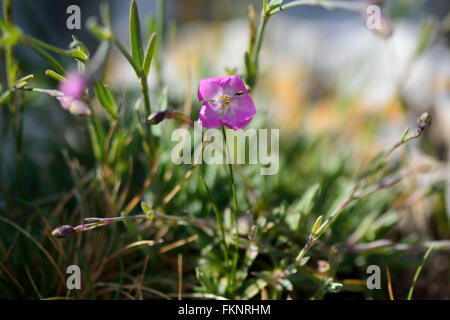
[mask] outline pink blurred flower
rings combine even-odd
[[[219,127],[223,124],[229,128],[236,130],[240,130],[244,128],[249,124],[256,112],[255,106],[241,78],[237,75],[233,75],[222,78],[208,78],[200,81],[198,92],[198,97],[199,101],[204,101],[200,111],[198,123],[207,129]]]
[[[80,99],[83,95],[88,85],[88,78],[76,72],[70,72],[66,77],[64,81],[59,84],[59,90],[64,93],[65,96],[69,96],[75,99]]]
[[[87,104],[82,101],[81,99],[85,91],[89,84],[89,81],[87,77],[76,72],[71,72],[66,76],[65,80],[60,83],[59,88],[60,93],[63,95],[56,98],[60,101],[61,106],[67,111],[74,115],[81,117],[89,116],[91,112]]]
[[[91,113],[90,109],[87,104],[80,100],[74,99],[73,97],[67,96],[62,96],[57,98],[60,102],[61,106],[67,111],[76,116],[82,117],[86,117],[90,115]]]

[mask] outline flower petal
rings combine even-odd
[[[85,103],[80,100],[76,100],[72,97],[68,96],[65,96],[57,98],[60,102],[62,108],[74,115],[81,117],[85,117],[90,115],[92,113],[91,112],[89,108]]]
[[[208,99],[217,100],[222,94],[221,82],[222,78],[207,78],[200,81],[198,92],[198,100],[201,101]]]
[[[229,108],[225,112],[222,121],[223,124],[232,129],[236,130],[240,130],[246,127],[251,121],[256,112],[256,108],[250,96],[246,92],[245,94],[238,96],[232,98],[232,102]]]
[[[74,72],[70,73],[69,73],[64,81],[60,83],[59,88],[59,90],[63,92],[65,94],[64,95],[72,97],[76,99],[77,99],[81,98],[84,93],[85,90],[88,85],[88,80],[82,75],[78,73]]]
[[[221,118],[221,113],[219,107],[212,103],[207,102],[202,105],[202,106],[200,110],[198,122],[199,124],[200,125],[207,129],[214,128],[218,127],[222,125]]]
[[[220,79],[220,86],[221,86],[223,90],[223,94],[227,95],[231,97],[240,92],[248,93],[248,92],[244,83],[240,77],[236,75],[232,75]]]

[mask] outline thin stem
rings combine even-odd
[[[16,148],[17,176],[19,187],[20,194],[21,193],[23,197],[25,193],[25,187],[23,167],[23,131],[24,115],[25,103],[24,98],[22,92],[19,108],[19,117],[18,122],[19,120],[16,142]]]
[[[68,226],[61,226],[54,229],[52,233],[55,237],[62,238],[66,238],[72,236],[76,232],[82,232],[109,225],[110,224],[125,221],[147,219],[151,219],[155,218],[163,220],[180,221],[197,225],[202,228],[215,229],[208,221],[200,219],[190,219],[186,217],[167,215],[161,214],[151,210],[144,214],[107,218],[91,217],[83,219],[88,223],[78,225],[74,227]]]
[[[39,46],[30,44],[30,48],[33,50],[44,59],[50,63],[55,69],[58,73],[64,76],[65,75],[65,71],[64,69],[58,61],[52,56],[44,50],[41,48]]]
[[[387,189],[397,184],[405,178],[406,176],[415,172],[416,171],[412,169],[402,175],[393,177],[386,175],[380,179],[377,183],[370,185],[360,192],[358,194],[358,189],[363,180],[366,175],[363,175],[357,183],[348,197],[336,208],[319,228],[311,233],[306,243],[296,258],[294,263],[291,267],[295,268],[297,266],[301,264],[302,259],[308,251],[342,211],[351,203],[359,199],[367,197],[381,190]],[[428,113],[424,113],[417,119],[418,126],[414,133],[410,134],[409,127],[405,130],[402,137],[399,142],[395,143],[384,155],[383,160],[387,161],[387,159],[393,152],[395,150],[407,142],[420,137],[423,133],[431,124],[431,117]]]
[[[16,79],[16,74],[14,66],[13,46],[7,46],[5,49],[5,64],[7,84],[9,88],[13,87],[15,83]],[[3,11],[4,19],[8,24],[13,25],[13,15],[12,0],[3,0]]]
[[[130,64],[135,72],[138,78],[141,78],[141,71],[140,69],[134,61],[132,57],[122,44],[113,36],[111,40],[111,41],[119,50],[122,54],[127,60]]]
[[[295,265],[300,264],[301,260],[305,255],[308,251],[315,243],[324,232],[338,216],[349,205],[355,201],[359,199],[365,198],[375,193],[389,188],[397,184],[405,178],[409,173],[415,172],[412,170],[402,176],[394,178],[388,182],[384,182],[387,177],[382,178],[377,184],[367,187],[368,191],[360,194],[356,194],[356,188],[350,194],[330,215],[315,234],[311,234],[303,248],[295,260]]]
[[[142,94],[143,94],[144,98],[145,113],[146,119],[150,116],[151,112],[151,108],[150,101],[148,84],[147,77],[146,79],[145,75],[141,74],[140,82]]]
[[[263,40],[265,29],[266,26],[270,16],[266,15],[263,11],[261,14],[261,19],[258,28],[256,36],[251,59],[253,64],[254,64],[256,76],[258,72],[259,59],[259,55],[261,48]]]
[[[145,117],[146,119],[150,116],[151,112],[151,106],[150,102],[148,82],[146,77],[144,73],[138,65],[137,65],[132,57],[122,44],[117,40],[114,35],[111,40],[111,41],[119,50],[127,60],[130,64],[135,72],[135,73],[138,78],[140,83],[141,89],[144,99]],[[146,124],[145,129],[147,142],[151,144],[149,145],[150,149],[150,153],[154,152],[151,146],[152,135],[151,132],[151,127]]]
[[[238,205],[233,170],[232,165],[230,160],[228,165],[229,165],[230,180],[233,196],[233,202],[232,219],[235,225],[235,243],[236,247],[233,259],[232,270],[231,275],[232,273],[232,278],[231,291],[233,294],[236,277],[236,272],[238,260],[239,248],[239,236],[237,216],[238,214]],[[226,146],[227,154],[228,155],[230,154],[228,150],[228,146],[226,136],[225,127],[222,125],[221,127],[224,140]]]
[[[221,238],[224,249],[224,254],[226,263],[226,267],[227,271],[230,266],[230,262],[228,246],[226,242],[225,233],[224,227],[220,215],[217,204],[209,188],[204,180],[203,176],[199,176],[207,192],[209,198],[212,204],[213,210],[215,214],[216,220],[220,230],[221,234]],[[228,288],[231,289],[232,279],[233,278],[232,273],[228,273]]]
[[[408,294],[408,298],[406,299],[411,300],[412,298],[413,292],[418,278],[423,267],[427,259],[433,248],[433,244],[427,251],[424,256],[421,264],[418,268],[413,279],[413,282]]]
[[[15,90],[11,90],[15,87],[16,78],[17,80],[18,66],[14,59],[14,47],[10,45],[5,48],[5,66],[7,85],[11,93],[11,109],[13,116],[13,125],[16,141],[16,177],[19,187],[19,191],[24,198],[23,161],[22,160],[22,138],[23,122],[24,104],[22,100],[18,114]],[[14,22],[13,17],[13,9],[11,0],[3,0],[3,8],[4,20],[9,24],[13,25]]]
[[[342,246],[340,249],[343,252],[354,254],[369,253],[387,253],[408,251],[411,252],[418,252],[423,250],[427,250],[431,247],[433,247],[433,250],[450,250],[450,240],[432,241],[427,241],[420,243],[415,244],[399,243],[392,243],[392,241],[383,239],[372,242],[355,244]]]
[[[268,14],[273,15],[285,10],[299,6],[305,5],[312,6],[321,6],[329,10],[340,9],[352,11],[359,11],[363,9],[367,6],[367,3],[363,2],[336,1],[322,0],[310,1],[312,0],[296,0],[298,1],[293,1],[286,4],[278,7],[272,10]]]
[[[145,118],[145,127],[146,141],[149,145],[148,146],[150,150],[150,158],[152,158],[152,153],[153,155],[155,151],[152,147],[153,143],[152,142],[152,130],[151,125],[147,125],[147,120],[149,117],[151,113],[151,109],[148,83],[147,79],[143,72],[141,72],[140,80],[141,90],[144,98]]]
[[[23,35],[23,39],[25,44],[31,46],[36,46],[48,51],[54,52],[54,53],[70,57],[73,57],[72,53],[68,50],[65,50],[52,45],[48,44],[33,37],[28,35]]]
[[[207,192],[207,194],[211,202],[216,219],[218,225],[221,233],[222,241],[224,248],[225,259],[227,264],[227,268],[229,265],[229,255],[227,243],[226,244],[225,232],[221,217],[220,216],[220,212],[219,212],[217,204],[212,194],[203,177],[204,176],[200,176],[200,178]]]

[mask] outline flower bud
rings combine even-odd
[[[75,229],[72,226],[68,225],[64,225],[57,228],[52,231],[52,236],[56,237],[57,238],[66,238],[70,237],[75,233]]]
[[[168,110],[160,111],[156,111],[151,114],[150,115],[147,120],[151,125],[154,125],[159,123],[166,119],[175,119],[185,123],[191,126],[193,125],[192,120],[185,115],[181,113],[174,110],[166,109]]]
[[[432,121],[432,117],[431,116],[428,112],[423,112],[417,120],[418,131],[422,132],[426,130],[430,127]]]
[[[151,114],[150,115],[147,120],[148,120],[149,123],[153,125],[157,124],[161,122],[167,118],[172,118],[172,116],[170,110],[167,110],[163,111],[156,111]]]

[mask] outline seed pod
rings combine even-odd
[[[193,127],[193,123],[191,119],[185,115],[177,111],[169,109],[166,110],[162,111],[156,111],[151,114],[150,115],[147,120],[149,124],[154,125],[158,124],[166,119],[175,119],[185,123]]]

